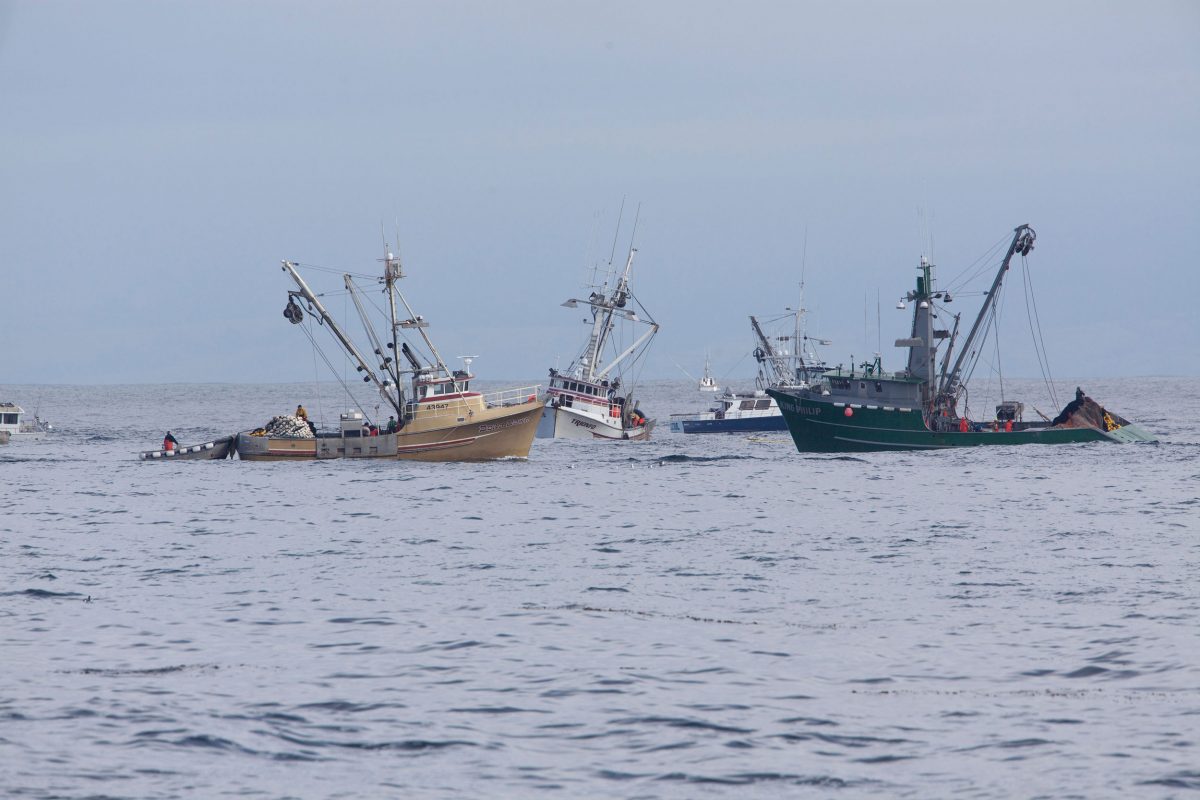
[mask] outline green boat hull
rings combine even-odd
[[[1127,425],[1110,432],[1095,428],[1048,427],[1020,423],[1013,431],[933,431],[926,425],[922,412],[918,409],[853,404],[768,390],[778,403],[796,447],[801,452],[848,452],[933,450],[957,447],[1006,446],[1025,444],[1061,444],[1099,442],[1156,442],[1152,435],[1135,425]]]

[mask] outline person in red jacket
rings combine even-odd
[[[178,441],[177,440],[169,430],[165,436],[163,442],[163,451],[172,451],[176,449],[178,445]]]

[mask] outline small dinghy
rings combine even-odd
[[[236,434],[195,445],[183,446],[170,450],[161,450],[146,451],[139,453],[139,459],[144,460],[199,460],[232,458],[236,452]]]

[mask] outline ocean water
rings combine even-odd
[[[937,453],[802,456],[784,434],[685,436],[668,432],[666,415],[706,405],[689,381],[652,384],[642,404],[661,424],[648,444],[535,441],[529,460],[477,464],[140,462],[135,451],[155,448],[169,427],[185,445],[254,426],[303,402],[316,417],[331,421],[339,405],[332,385],[5,387],[6,397],[39,410],[58,427],[46,441],[0,446],[0,798],[224,798],[1183,797],[1200,791],[1200,379],[1090,380],[1089,395],[1161,436],[1159,445],[1032,446]]]

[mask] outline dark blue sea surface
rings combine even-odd
[[[460,464],[350,461],[294,463],[140,462],[136,451],[156,448],[169,427],[185,445],[256,426],[302,402],[319,421],[331,424],[342,405],[336,385],[4,387],[5,395],[57,424],[49,439],[0,447],[0,798],[374,798],[1177,797],[1200,791],[1200,379],[1091,380],[1084,387],[1099,402],[1160,435],[1160,444],[1001,447],[950,452],[801,456],[785,434],[687,436],[668,432],[667,416],[707,405],[689,381],[652,384],[641,405],[660,425],[648,444],[536,440],[529,460]]]

